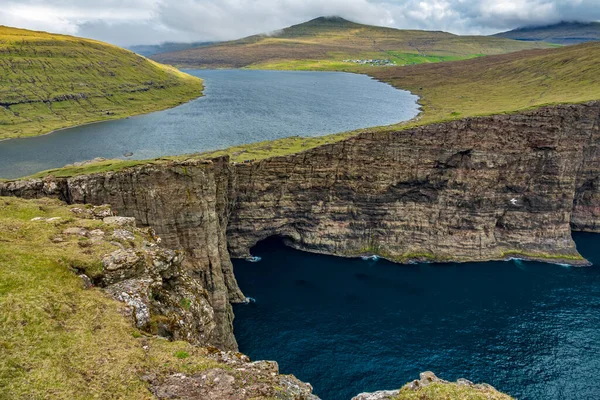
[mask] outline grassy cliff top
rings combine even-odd
[[[190,100],[201,95],[203,86],[201,80],[181,72],[174,68],[160,64],[115,46],[101,42],[69,36],[45,33],[0,26],[0,139],[38,135],[62,128],[95,121],[125,117],[171,107]]]
[[[186,289],[165,301],[174,291],[165,288],[177,281],[185,286],[192,278],[159,256],[155,259],[148,251],[148,240],[156,246],[152,232],[129,225],[123,227],[102,219],[111,210],[106,206],[68,206],[55,199],[25,200],[0,196],[0,399],[14,400],[23,399],[125,399],[130,400],[178,398],[233,398],[242,400],[261,399],[292,400],[309,391],[309,387],[290,375],[279,375],[277,365],[266,362],[252,363],[246,356],[234,352],[224,353],[215,348],[195,346],[183,341],[171,341],[153,335],[155,328],[135,329],[133,313],[138,314],[136,307],[144,302],[161,302],[166,309],[151,311],[150,325],[173,318],[184,318],[178,311],[201,307],[200,299]],[[109,273],[117,284],[105,290],[91,285],[91,281],[82,279],[81,272],[102,286],[101,280],[95,279]],[[106,266],[102,258],[108,253],[117,264]],[[113,298],[127,299],[126,293],[139,300],[126,304]],[[126,261],[123,253],[140,255],[137,261]],[[152,274],[165,272],[164,268],[170,269],[168,276],[158,278]],[[202,317],[211,318],[212,314],[206,309]],[[183,295],[178,305],[169,304]],[[154,286],[144,289],[145,283]]]
[[[458,60],[491,54],[499,54],[533,48],[547,48],[552,45],[544,43],[514,41],[502,38],[479,36],[459,36],[444,32],[434,31],[403,30],[359,24],[336,17],[321,17],[302,24],[292,26],[279,31],[199,48],[155,55],[153,58],[161,62],[190,67],[223,68],[228,67],[239,68],[243,67],[277,69],[339,69],[350,63],[343,60],[355,59],[362,60],[372,59],[388,60],[399,65],[404,65]]]
[[[176,372],[191,373],[218,366],[216,362],[204,356],[203,350],[182,342],[173,342],[145,336],[133,327],[123,310],[124,304],[111,299],[98,288],[85,290],[80,279],[71,268],[96,269],[103,254],[119,248],[114,243],[93,244],[78,235],[60,235],[64,230],[71,227],[107,230],[102,221],[79,218],[57,199],[26,200],[0,197],[0,389],[0,399],[72,399],[107,398],[147,399],[152,398],[146,383],[141,379],[142,374],[151,373],[160,375]],[[189,357],[182,359],[175,355],[184,351]],[[36,217],[55,220],[31,221]],[[58,235],[63,241],[55,240]]]

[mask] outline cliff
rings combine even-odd
[[[281,375],[277,363],[272,361],[252,361],[245,355],[202,346],[215,326],[207,291],[183,266],[185,255],[164,247],[152,228],[138,228],[134,218],[115,216],[109,206],[67,205],[55,199],[26,200],[0,196],[0,283],[3,295],[0,299],[0,312],[4,319],[0,327],[0,358],[2,398],[19,399],[44,398],[50,395],[52,399],[123,398],[132,399],[186,399],[241,400],[248,399],[317,400],[310,384],[300,381],[292,375]],[[487,385],[475,385],[463,379],[454,384],[441,380],[429,372],[398,390],[359,395],[356,399],[438,399],[442,398],[511,399]]]
[[[600,141],[600,102],[583,104],[551,106],[516,114],[472,118],[402,130],[373,131],[296,154],[232,165],[226,157],[210,160],[192,159],[181,162],[161,162],[108,172],[64,178],[50,178],[0,183],[0,194],[27,197],[55,196],[69,203],[111,204],[123,216],[133,217],[143,226],[151,226],[169,247],[186,251],[184,266],[208,290],[217,325],[207,342],[226,349],[235,349],[230,302],[244,301],[233,274],[230,257],[246,257],[257,242],[273,235],[284,237],[288,244],[303,250],[345,256],[378,255],[399,262],[424,261],[474,261],[501,260],[514,257],[577,265],[588,264],[576,251],[570,229],[598,231],[600,211],[598,148]]]
[[[151,229],[136,227],[134,218],[114,217],[109,206],[68,206],[55,199],[26,200],[0,196],[0,313],[2,320],[0,327],[0,398],[5,399],[151,399],[256,399],[319,400],[312,393],[312,387],[290,375],[280,375],[277,363],[268,361],[251,362],[245,355],[233,352],[223,352],[213,347],[203,347],[216,327],[207,292],[182,264],[185,255],[159,245],[160,240]]]

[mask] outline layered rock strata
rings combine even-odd
[[[600,231],[600,151],[600,102],[584,104],[553,106],[516,114],[464,119],[398,131],[378,130],[295,154],[233,165],[226,157],[209,160],[190,160],[183,162],[159,162],[117,171],[66,178],[51,178],[0,183],[0,194],[28,197],[55,196],[71,203],[111,204],[121,215],[135,218],[142,226],[151,226],[170,248],[185,250],[184,267],[207,289],[217,325],[208,341],[224,349],[235,349],[230,302],[244,301],[233,274],[230,257],[246,257],[257,242],[274,235],[283,237],[289,245],[304,250],[342,256],[377,255],[396,261],[475,261],[500,260],[514,257],[580,265],[588,263],[577,253],[570,229]]]

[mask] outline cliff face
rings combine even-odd
[[[63,179],[51,179],[9,183],[0,188],[0,194],[27,197],[56,196],[70,203],[109,204],[123,216],[134,217],[140,226],[152,226],[166,247],[185,250],[184,265],[209,293],[210,302],[214,310],[216,327],[207,343],[225,349],[236,349],[237,345],[232,332],[233,313],[230,303],[245,300],[235,280],[225,238],[225,229],[228,218],[228,209],[233,191],[232,171],[225,158],[211,161],[195,161],[179,165],[160,166],[148,165],[122,171]]]
[[[600,104],[551,107],[521,114],[492,116],[431,125],[399,132],[370,133],[295,155],[236,165],[237,183],[236,203],[228,225],[228,243],[233,257],[245,256],[256,242],[273,235],[286,237],[290,245],[301,249],[345,256],[377,254],[396,261],[423,260],[467,261],[501,259],[511,256],[536,258],[559,262],[581,262],[571,238],[570,223],[575,198],[574,227],[594,230],[597,226],[600,201],[597,182],[600,171],[598,152]]]
[[[185,265],[209,292],[217,326],[208,342],[222,348],[235,349],[230,302],[245,300],[235,281],[229,256],[244,258],[258,241],[274,235],[283,236],[290,245],[304,250],[346,256],[376,254],[400,262],[415,260],[478,261],[518,257],[579,264],[587,263],[577,252],[571,237],[571,228],[600,232],[600,103],[548,107],[519,114],[475,118],[432,125],[396,132],[373,132],[297,154],[232,166],[226,158],[151,164],[119,171],[77,177],[0,183],[0,194],[27,197],[56,196],[68,202],[110,204],[122,215],[135,217],[139,224],[153,227],[168,247],[186,250]]]

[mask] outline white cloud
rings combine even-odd
[[[107,41],[120,45],[149,44],[167,41],[193,41],[234,39],[257,33],[272,31],[320,16],[338,15],[358,22],[412,29],[442,30],[463,34],[487,34],[526,25],[550,23],[566,20],[600,20],[600,9],[597,5],[598,0],[101,0],[3,0],[0,12],[0,24],[85,36]]]

